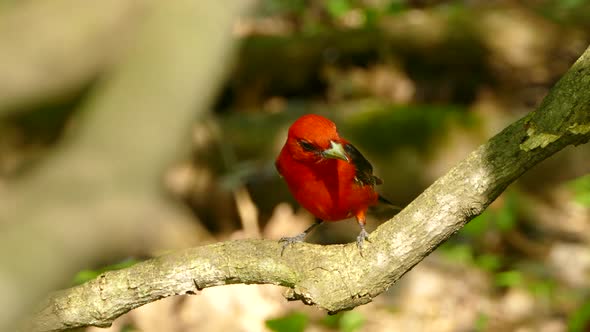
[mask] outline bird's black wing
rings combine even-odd
[[[361,185],[370,185],[372,186],[382,184],[382,180],[379,178],[373,175],[373,168],[369,161],[363,156],[359,150],[355,148],[352,144],[348,143],[343,146],[348,156],[351,160],[351,163],[355,166],[356,170],[355,180]]]

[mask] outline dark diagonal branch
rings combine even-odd
[[[91,282],[53,294],[35,318],[36,330],[53,331],[88,325],[107,326],[117,317],[134,308],[167,296],[191,293],[207,287],[239,283],[275,284],[291,288],[290,298],[334,312],[353,308],[369,302],[384,291],[416,264],[470,220],[481,213],[511,183],[533,166],[567,146],[587,143],[590,137],[590,50],[589,48],[557,84],[537,110],[517,121],[492,138],[432,185],[400,213],[374,231],[361,256],[354,244],[323,246],[308,244],[299,244],[289,247],[281,257],[281,247],[277,242],[265,240],[250,240],[226,242],[184,250],[144,262],[123,270],[105,273]]]

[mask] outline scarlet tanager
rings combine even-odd
[[[316,217],[316,222],[302,233],[293,237],[285,237],[280,240],[283,245],[283,249],[290,244],[303,241],[312,230],[324,221],[338,221],[355,216],[361,229],[357,239],[357,246],[362,250],[364,240],[368,240],[368,234],[365,229],[365,216],[369,207],[375,205],[380,201],[385,203],[392,204],[377,193],[373,187],[383,182],[379,178],[373,175],[373,168],[369,161],[350,143],[339,136],[335,124],[327,118],[313,114],[309,114],[301,117],[293,123],[289,129],[287,139],[275,163],[277,170],[285,180],[291,193],[299,203]]]

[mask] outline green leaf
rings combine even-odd
[[[342,314],[339,323],[339,330],[342,332],[353,332],[357,331],[364,325],[365,321],[365,317],[361,313],[354,311],[350,311]]]
[[[73,284],[78,285],[82,284],[99,276],[100,272],[95,270],[91,270],[85,269],[87,270],[82,270],[77,273],[74,277],[73,282]]]
[[[128,324],[126,325],[125,325],[121,328],[120,332],[133,332],[140,331],[132,325]]]
[[[508,191],[505,196],[505,200],[504,204],[501,209],[497,212],[496,219],[496,224],[501,231],[510,231],[516,226],[518,205],[519,204],[516,192],[512,191]]]
[[[480,313],[477,318],[474,325],[474,331],[477,332],[482,332],[487,330],[488,323],[489,321],[489,317],[484,313]]]
[[[477,266],[483,269],[491,272],[496,271],[502,266],[502,260],[500,256],[491,254],[482,254],[476,258],[475,263]]]
[[[277,332],[303,332],[308,323],[308,318],[305,314],[298,312],[294,312],[279,318],[271,319],[266,321],[266,326],[271,330]]]
[[[339,324],[339,322],[343,313],[341,312],[336,314],[330,315],[326,315],[324,319],[320,322],[324,325],[330,328],[334,329],[338,328]]]
[[[341,312],[337,314],[327,316],[323,319],[322,324],[332,329],[336,329],[341,332],[354,332],[359,330],[364,325],[365,321],[365,317],[361,313],[354,311],[349,311],[345,312]]]
[[[326,5],[326,8],[330,15],[334,17],[339,17],[343,15],[348,12],[351,8],[351,3],[350,5],[349,0],[329,0]]]
[[[473,251],[471,246],[463,244],[458,244],[454,245],[450,244],[446,244],[440,247],[440,251],[447,259],[458,262],[465,263],[469,263],[467,264],[473,263]]]
[[[437,146],[437,142],[446,134],[453,124],[469,127],[475,116],[466,111],[465,107],[452,105],[430,105],[426,104],[410,105],[392,105],[370,100],[358,105],[363,111],[350,116],[344,121],[340,123],[341,127],[346,135],[353,138],[357,147],[368,153],[377,155],[387,153],[394,150],[408,147],[426,151]]]
[[[389,14],[391,15],[394,14],[398,14],[408,9],[407,5],[406,0],[392,0],[389,5],[386,11],[388,15]]]
[[[373,8],[366,8],[362,11],[364,12],[365,20],[365,27],[371,27],[375,26],[378,22],[379,15],[380,13],[376,10]]]
[[[129,267],[135,264],[140,261],[133,259],[127,259],[123,261],[115,264],[114,264],[100,268],[95,270],[87,269],[79,271],[74,277],[73,284],[78,285],[84,283],[93,279],[97,277],[101,274],[108,271],[117,270]]]
[[[486,232],[489,227],[489,221],[491,213],[487,209],[483,213],[473,219],[467,224],[463,228],[461,231],[462,234],[472,236],[481,236]]]
[[[561,0],[556,3],[562,8],[565,9],[574,9],[582,5],[587,1],[585,0]]]
[[[503,287],[513,287],[518,286],[522,284],[524,279],[522,275],[519,271],[511,270],[512,271],[507,271],[495,274],[495,282],[496,286]]]
[[[588,328],[590,328],[590,302],[587,302],[584,304],[571,315],[568,321],[568,332],[581,332],[588,331]]]
[[[257,9],[261,14],[270,16],[273,15],[281,15],[287,13],[293,13],[299,15],[306,9],[306,0],[262,0]]]
[[[545,280],[541,281],[533,282],[529,287],[531,291],[536,297],[544,299],[549,299],[554,292],[556,286],[554,282],[551,280]]]
[[[568,183],[568,185],[574,193],[574,200],[578,203],[586,207],[590,207],[590,174],[578,178],[573,180]]]

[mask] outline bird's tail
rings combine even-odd
[[[369,209],[371,215],[379,220],[386,220],[397,214],[402,208],[394,204],[387,199],[380,195],[378,197],[378,204],[372,205]]]
[[[394,204],[387,199],[385,198],[381,195],[379,195],[378,198],[378,202],[383,203],[391,207],[392,208],[397,210],[400,211],[402,210],[402,208]]]

